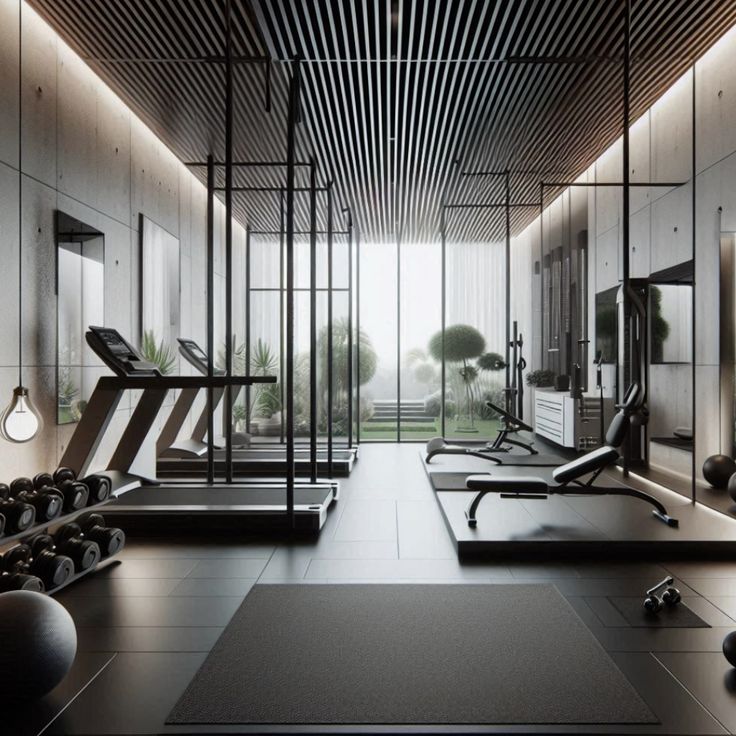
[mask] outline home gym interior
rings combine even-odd
[[[736,66],[735,0],[370,0],[0,0],[0,244],[4,282],[0,295],[0,729],[11,736],[278,733],[736,733]]]

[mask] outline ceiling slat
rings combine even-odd
[[[451,192],[454,199],[502,197],[498,182],[461,179],[460,169],[511,169],[514,201],[535,201],[545,171],[567,179],[580,175],[621,133],[621,75],[619,62],[532,65],[507,63],[509,56],[620,57],[624,0],[444,0],[232,0],[235,49],[238,54],[269,55],[273,61],[272,113],[263,112],[264,69],[254,66],[237,67],[234,154],[241,159],[284,158],[289,61],[295,53],[303,57],[303,120],[298,137],[299,157],[316,156],[322,181],[334,174],[338,207],[350,205],[364,241],[437,239],[442,192]],[[224,0],[28,0],[82,56],[95,58],[221,55],[224,39]],[[202,159],[210,152],[223,155],[223,69],[205,64],[133,64],[110,61],[88,62],[182,160]],[[639,115],[736,21],[736,0],[632,0],[633,118]],[[503,235],[503,212],[480,210],[451,216],[457,236],[490,241]],[[236,217],[258,229],[278,228],[278,195],[238,195]],[[236,172],[236,183],[281,184],[283,171]],[[532,208],[512,211],[513,230],[519,231],[538,214]],[[297,197],[298,222],[307,223],[307,197]]]

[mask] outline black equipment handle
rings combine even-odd
[[[532,432],[533,428],[527,424],[521,419],[502,408],[496,405],[490,401],[486,401],[485,403],[487,407],[499,414],[507,423],[516,425],[521,429]]]

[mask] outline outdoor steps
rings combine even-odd
[[[434,424],[435,418],[426,415],[424,409],[424,400],[403,400],[400,405],[401,423]],[[396,400],[373,400],[374,414],[367,423],[395,422],[398,416]]]

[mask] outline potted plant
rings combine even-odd
[[[143,335],[141,350],[141,354],[145,360],[156,365],[162,375],[167,375],[171,373],[176,363],[176,356],[170,345],[165,344],[164,340],[157,342],[155,334],[153,330],[146,330]]]
[[[536,369],[538,370],[531,371],[527,373],[526,380],[527,385],[531,387],[551,387],[554,385],[555,377],[555,372],[548,369]]]
[[[281,430],[281,411],[282,407],[280,391],[280,387],[278,383],[262,384],[262,389],[259,393],[255,407],[256,418],[251,422],[256,425],[258,434],[262,436],[276,436],[280,434]]]
[[[347,430],[347,412],[348,402],[353,399],[349,395],[349,381],[348,366],[350,327],[348,319],[343,317],[335,320],[332,325],[332,372],[333,394],[332,416],[333,420],[333,434],[344,435]],[[353,338],[352,342],[355,376],[354,384],[365,385],[374,377],[377,367],[378,357],[370,339],[365,331],[353,329]],[[318,425],[326,431],[326,413],[328,380],[327,369],[327,361],[329,331],[325,326],[320,332],[318,339],[319,371],[319,386],[321,387],[322,399],[320,403],[321,413]],[[359,355],[359,363],[354,359]]]

